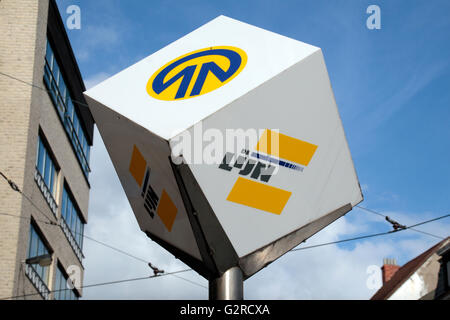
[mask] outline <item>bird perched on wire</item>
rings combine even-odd
[[[163,274],[164,272],[164,270],[162,270],[158,269],[155,265],[154,267],[150,262],[148,264],[151,269],[153,270],[154,276],[158,276],[158,274]]]
[[[393,220],[387,216],[386,217],[385,219],[390,223],[391,223],[394,229],[394,231],[400,230],[402,229],[406,229],[406,226],[402,225],[396,221],[394,220]]]

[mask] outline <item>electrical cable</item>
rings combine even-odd
[[[90,240],[109,248],[123,254],[145,263],[148,264],[148,261],[128,253],[122,250],[105,243],[84,234],[82,236]],[[173,276],[190,283],[200,287],[208,289],[207,288],[207,287],[194,281],[184,278],[180,276],[172,275]],[[27,219],[29,221],[30,217],[21,217],[16,215],[0,212],[0,215],[2,215],[23,219]],[[36,220],[44,223],[48,223],[47,221],[34,219]]]
[[[356,207],[370,213],[384,217],[386,220],[392,224],[389,217],[388,216],[376,211],[372,209],[367,208],[359,205],[356,205]],[[421,230],[415,229],[410,227],[409,229],[416,232],[424,234],[443,240],[445,238],[434,234],[426,232]]]
[[[114,247],[84,234],[81,234],[77,232],[74,233],[82,236],[90,240],[107,247],[111,249],[126,255],[147,264],[149,262],[141,258],[137,257],[122,250]],[[34,203],[31,199],[30,199],[22,192],[20,190],[14,182],[7,177],[0,171],[0,175],[11,185],[11,184],[15,186],[13,190],[17,191],[29,201],[35,208],[39,210],[40,214],[41,213],[48,218],[46,214],[41,211]],[[0,214],[5,215],[11,216],[24,219],[31,219],[31,217],[23,217],[11,214],[5,213],[0,213]],[[49,224],[58,226],[58,224],[51,221],[49,222],[38,219],[32,218],[38,221]]]
[[[13,76],[0,71],[0,74],[4,76],[17,81],[35,88],[39,89],[48,93],[51,94],[51,91],[45,88],[39,86],[35,84],[25,81]],[[89,107],[88,104],[72,99],[71,100],[72,102],[85,107]]]
[[[135,259],[139,261],[143,262],[151,266],[153,265],[146,260],[138,257],[122,250],[86,235],[76,232],[74,233],[80,235],[85,238],[104,246]],[[25,197],[26,195],[20,191],[16,184],[0,171],[0,175],[8,182],[13,190],[18,192]],[[31,219],[31,217],[23,217],[11,214],[5,213],[0,213],[1,215],[10,216],[23,219]],[[178,278],[191,283],[205,288],[204,286],[193,281],[180,277]],[[52,225],[59,225],[56,223],[51,222],[53,221],[48,222],[43,220],[32,218],[38,221]],[[34,203],[32,200],[26,197],[31,204],[43,214],[47,217]],[[156,270],[161,271],[157,267]],[[160,272],[158,274],[166,274]]]
[[[0,211],[0,215],[8,216],[17,218],[22,219],[30,220],[32,218],[30,217],[24,217],[12,214],[1,212]],[[42,220],[34,218],[33,218],[35,221],[39,221],[46,224],[51,224],[47,221]]]
[[[405,230],[407,230],[413,227],[436,221],[450,216],[450,214],[448,214],[429,220],[407,227],[403,229],[393,230],[386,232],[373,234],[365,235],[353,238],[345,239],[331,242],[314,245],[298,248],[291,249],[289,252],[302,250],[319,247],[328,245],[357,240],[374,237],[390,234],[399,232]]]
[[[150,262],[146,260],[133,255],[122,250],[112,246],[108,244],[95,239],[89,236],[82,234],[83,237],[104,246],[123,254],[142,262],[146,263],[147,264]],[[80,234],[81,233],[75,232],[78,234]]]
[[[105,282],[94,284],[80,286],[79,289],[81,289],[101,286],[115,284],[135,281],[149,279],[157,278],[170,275],[174,275],[180,273],[191,271],[193,270],[191,269],[183,269],[185,270],[181,270],[162,274],[158,275],[154,275],[143,277],[142,277],[120,280]],[[15,296],[0,298],[0,300],[6,300],[22,298],[29,296],[38,295],[40,295],[40,293],[29,293],[31,294],[27,294]],[[65,289],[61,289],[50,291],[49,290],[50,295],[52,293],[63,291],[72,290],[74,289],[66,288]]]
[[[177,275],[172,274],[171,276],[175,277],[188,282],[195,285],[203,288],[207,289],[209,288],[205,286],[196,282],[182,277]]]
[[[1,170],[0,172],[0,176],[1,176],[7,181],[11,188],[11,189],[20,194],[27,200],[28,200],[30,204],[38,210],[41,214],[47,218],[49,222],[47,223],[51,224],[56,225],[58,224],[55,222],[47,216],[47,214],[42,211],[28,196],[24,194],[14,181],[13,181],[6,176]]]

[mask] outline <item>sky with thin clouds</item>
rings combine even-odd
[[[224,15],[322,48],[344,128],[365,199],[362,205],[387,215],[407,226],[449,213],[450,203],[450,89],[450,32],[450,1],[367,1],[361,0],[319,1],[315,0],[301,1],[193,1],[57,0],[63,21],[68,18],[67,6],[78,5],[81,10],[81,28],[67,31],[85,83],[89,88],[142,59],[220,15]],[[408,230],[391,235],[288,253],[246,281],[245,299],[369,299],[374,293],[381,276],[368,271],[371,265],[381,266],[383,257],[396,258],[399,264],[404,264],[440,240],[433,237]],[[186,265],[146,237],[140,230],[99,134],[96,128],[91,156],[89,221],[84,233],[151,263],[168,272],[185,269]],[[178,275],[88,288],[83,291],[83,299],[208,299],[207,281],[191,270]],[[144,263],[86,239],[84,243],[85,285],[146,276],[151,274],[149,267]],[[302,247],[373,233],[389,231],[391,227],[382,217],[354,208],[351,212],[309,239]],[[369,30],[366,26],[367,6],[377,4],[381,10],[381,30]],[[450,220],[446,219],[416,228],[443,237],[449,236]]]

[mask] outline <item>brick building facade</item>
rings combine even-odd
[[[77,299],[83,294],[81,289],[66,287],[67,279],[77,279],[75,285],[81,285],[84,271],[82,250],[84,226],[87,222],[89,194],[89,152],[93,142],[93,119],[85,104],[82,93],[85,88],[56,4],[54,0],[1,0],[0,8],[0,171],[17,184],[24,195],[14,191],[4,178],[0,180],[0,298],[21,296],[19,299]],[[46,266],[28,259],[51,255],[51,264]]]

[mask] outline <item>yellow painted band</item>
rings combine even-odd
[[[256,147],[257,150],[276,157],[302,165],[307,166],[314,154],[318,146],[283,134],[266,129],[263,133]]]
[[[240,177],[239,176],[227,198],[227,200],[233,202],[279,215],[283,210],[292,193],[269,185],[250,180]]]
[[[135,145],[134,145],[131,159],[129,169],[129,171],[132,175],[140,187],[141,186],[142,186],[143,179],[145,174],[147,163],[143,156]]]

